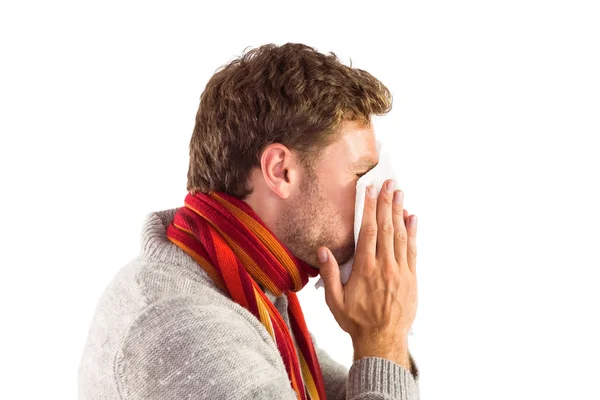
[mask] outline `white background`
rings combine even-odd
[[[181,206],[185,193],[189,141],[200,95],[212,73],[247,48],[267,43],[301,42],[335,54],[381,79],[394,94],[394,111],[377,122],[378,135],[393,151],[407,210],[419,216],[418,257],[419,307],[409,344],[421,372],[422,399],[600,399],[599,234],[600,34],[597,1],[453,1],[384,2],[246,2],[205,5],[175,2],[2,2],[0,9],[0,161],[2,214],[0,300],[2,399],[76,398],[78,363],[98,297],[116,272],[138,252],[140,227],[147,212]],[[322,348],[348,367],[352,362],[351,340],[338,328],[313,280],[300,294],[308,324]]]

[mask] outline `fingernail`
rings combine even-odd
[[[389,181],[388,183],[387,181],[386,188],[387,192],[390,193],[394,190],[395,184],[395,182],[393,181]]]
[[[394,193],[393,202],[396,204],[398,204],[402,202],[403,196],[403,192],[401,191],[397,191]]]
[[[323,263],[327,262],[328,256],[327,251],[324,249],[319,249],[318,252],[318,256],[319,262]]]
[[[413,216],[411,220],[411,226],[412,226],[416,227],[417,225],[417,216]]]
[[[370,186],[369,186],[367,191],[369,196],[372,198],[375,198],[377,194],[376,195],[376,190],[374,186],[372,185]]]

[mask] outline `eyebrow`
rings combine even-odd
[[[357,162],[355,166],[356,166],[357,170],[361,170],[360,171],[365,173],[369,171],[375,167],[378,163],[378,161],[374,161],[369,159],[362,159]]]

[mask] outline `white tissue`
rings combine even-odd
[[[360,230],[362,223],[365,196],[367,187],[373,184],[376,189],[378,195],[384,182],[388,179],[393,179],[396,183],[396,189],[398,189],[398,183],[391,159],[386,150],[382,148],[382,142],[377,140],[376,147],[380,157],[377,166],[363,176],[357,181],[356,188],[355,214],[354,225],[354,239],[356,247]],[[340,277],[343,284],[348,281],[352,268],[354,256],[349,261],[340,266]],[[315,285],[316,289],[324,286],[322,278],[320,278]],[[413,336],[412,327],[408,334]]]

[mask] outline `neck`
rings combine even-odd
[[[279,215],[281,215],[280,200],[275,194],[271,195],[267,194],[265,196],[265,191],[260,190],[256,190],[244,200],[243,200],[260,218],[265,225],[279,238],[281,237],[280,232],[278,232],[276,222]]]

